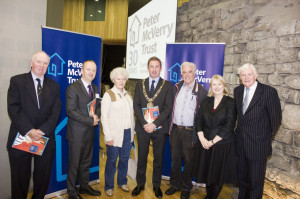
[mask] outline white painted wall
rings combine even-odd
[[[10,177],[10,172],[8,156],[6,148],[6,144],[9,130],[10,122],[7,111],[7,93],[10,77],[22,73],[30,71],[30,60],[33,53],[41,49],[41,26],[46,24],[46,14],[47,0],[0,0],[0,172],[0,192],[1,198],[6,199],[10,198],[10,186],[11,182]]]

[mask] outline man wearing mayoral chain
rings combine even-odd
[[[133,104],[135,113],[137,118],[136,126],[135,128],[137,133],[138,147],[138,158],[137,173],[136,177],[137,181],[137,185],[132,192],[132,196],[137,196],[144,189],[146,178],[147,159],[149,151],[150,140],[152,140],[153,146],[153,154],[154,158],[153,163],[153,175],[152,180],[154,193],[157,198],[161,198],[163,194],[160,188],[162,171],[163,159],[166,138],[168,134],[168,117],[172,108],[172,86],[170,82],[165,80],[160,77],[160,73],[162,69],[160,58],[152,57],[148,61],[148,65],[149,77],[138,82],[136,88]],[[144,119],[143,109],[158,106],[159,111],[159,115],[153,122],[149,123]]]

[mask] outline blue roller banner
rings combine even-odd
[[[196,66],[196,72],[195,77],[196,81],[203,85],[209,91],[209,83],[212,76],[216,74],[223,75],[224,56],[225,48],[225,43],[175,43],[173,44],[166,44],[166,52],[165,75],[165,79],[170,81],[174,85],[182,79],[180,69],[181,64],[184,62],[193,62]],[[167,139],[165,147],[162,175],[166,177],[170,177],[171,171],[171,167],[172,163],[169,139]]]
[[[68,143],[66,139],[66,129],[68,117],[66,116],[65,93],[67,86],[77,80],[81,77],[81,69],[84,61],[89,60],[94,60],[97,66],[97,72],[94,82],[100,90],[101,74],[101,53],[102,41],[100,37],[93,36],[56,29],[46,27],[42,27],[42,48],[50,57],[50,62],[46,76],[56,81],[60,86],[60,94],[62,105],[61,115],[55,132],[56,138],[56,153],[54,158],[50,182],[47,192],[47,196],[51,196],[51,193],[58,192],[64,189],[63,194],[66,190],[66,185],[68,166]],[[95,130],[95,134],[92,164],[90,168],[90,181],[99,180],[99,125]]]

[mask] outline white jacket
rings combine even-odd
[[[124,88],[122,94],[115,86],[111,90],[115,95],[116,99],[113,103],[110,96],[106,91],[101,101],[101,121],[103,129],[104,135],[104,140],[107,141],[113,140],[113,146],[118,147],[122,147],[124,134],[125,124],[125,118],[130,119],[131,123],[131,141],[132,143],[135,134],[134,129],[135,124],[134,119],[133,106],[133,102],[130,96]],[[130,110],[126,111],[127,106],[126,103],[129,103]]]

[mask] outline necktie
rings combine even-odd
[[[39,77],[38,79],[37,77],[36,79],[38,83],[37,88],[37,93],[39,104],[39,109],[41,105],[41,96],[40,96],[42,92],[42,87],[40,81]]]
[[[154,86],[155,80],[152,80],[152,82],[150,90],[150,98],[152,98],[154,94]]]
[[[244,113],[245,113],[249,103],[249,94],[250,88],[247,88],[246,91],[246,95],[243,102],[243,111],[242,109],[244,115]]]
[[[91,85],[88,85],[88,89],[90,90],[88,90],[90,98],[92,101],[93,97]]]

